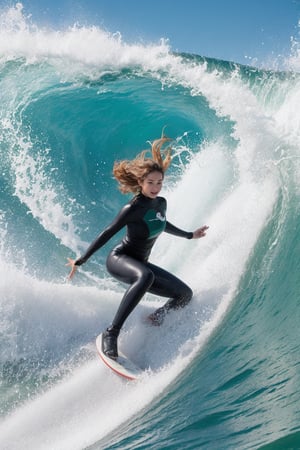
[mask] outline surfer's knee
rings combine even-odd
[[[147,290],[153,283],[155,278],[155,276],[153,272],[150,268],[146,267],[140,272],[140,273],[138,277],[139,283],[140,283],[144,286],[147,286]]]
[[[191,300],[193,296],[193,292],[191,288],[189,286],[185,285],[185,287],[180,297],[180,299],[178,303],[179,305],[179,307],[183,307],[187,305]]]
[[[177,307],[183,307],[190,302],[193,296],[193,292],[191,288],[186,284],[183,282],[182,281],[179,287],[178,285],[177,294],[175,297]]]
[[[174,298],[168,302],[166,306],[170,309],[179,309],[185,307],[191,300],[193,296],[193,292],[191,288],[187,285],[183,283],[182,283],[181,287]]]
[[[186,306],[191,300],[193,296],[193,290],[188,286],[183,283],[181,288],[177,295],[170,299],[164,306],[159,308],[147,318],[152,325],[157,325],[157,326],[161,325],[164,321],[165,317],[171,310],[175,310],[180,309]]]
[[[192,289],[188,286],[187,287],[187,294],[188,302],[190,302],[194,294]]]

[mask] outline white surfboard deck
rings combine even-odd
[[[96,345],[97,351],[102,361],[114,372],[118,375],[128,380],[136,380],[140,377],[143,372],[142,369],[137,366],[132,362],[123,354],[118,351],[119,355],[117,359],[115,360],[105,355],[102,351],[102,333],[96,339]]]

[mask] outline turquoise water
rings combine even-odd
[[[299,113],[300,78],[298,73],[265,71],[197,56],[173,54],[167,45],[133,46],[97,28],[75,28],[61,32],[42,30],[29,24],[18,7],[1,14],[0,106],[0,196],[0,443],[1,449],[217,449],[275,449],[300,448],[299,357],[299,167],[300,130]],[[129,318],[120,337],[120,347],[146,371],[139,383],[126,383],[107,370],[97,359],[94,339],[112,319],[124,289],[105,270],[105,256],[121,234],[105,246],[81,269],[72,283],[67,283],[66,257],[77,257],[129,198],[120,194],[111,175],[114,160],[133,156],[161,134],[162,127],[174,140],[174,160],[166,178],[163,195],[168,199],[168,220],[189,231],[206,223],[210,228],[206,239],[188,241],[164,235],[158,240],[151,259],[184,279],[194,289],[194,301],[184,310],[170,315],[164,326],[156,330],[146,325],[143,318],[163,301],[147,295]]]

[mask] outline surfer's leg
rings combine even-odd
[[[154,325],[160,325],[163,321],[165,316],[168,311],[182,308],[188,304],[193,296],[193,292],[189,286],[169,272],[155,265],[148,263],[148,266],[154,274],[155,278],[149,290],[152,293],[164,297],[169,297],[169,299],[164,306],[157,309],[154,313],[149,316],[149,318]]]
[[[143,296],[150,288],[155,278],[151,269],[145,264],[133,258],[123,254],[117,254],[112,251],[107,260],[107,268],[110,274],[119,280],[130,285],[126,291],[111,325],[103,335],[103,350],[108,356],[117,357],[117,340],[120,330],[130,313],[131,313]]]

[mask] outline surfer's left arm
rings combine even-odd
[[[206,232],[209,227],[205,225],[198,229],[193,232],[188,232],[178,228],[169,222],[167,220],[166,225],[165,232],[174,235],[178,237],[181,237],[189,239],[197,239],[205,236]]]
[[[206,236],[206,231],[207,231],[209,227],[206,225],[204,225],[193,232],[193,237],[191,238],[196,239],[201,238],[205,236]]]

